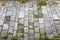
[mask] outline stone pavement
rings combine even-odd
[[[51,39],[52,40],[57,40],[58,39],[59,40],[60,36],[60,4],[57,4],[57,7],[56,5],[52,5],[42,6],[40,8],[38,4],[37,6],[37,2],[28,2],[24,4],[22,4],[18,2],[10,1],[11,2],[6,2],[6,5],[5,6],[1,6],[2,3],[0,1],[0,40],[47,40]]]

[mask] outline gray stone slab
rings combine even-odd
[[[40,24],[40,28],[44,28],[44,24]]]
[[[46,33],[52,33],[52,31],[51,27],[47,27],[46,29],[45,27]]]
[[[8,24],[4,24],[3,26],[3,30],[8,30],[9,25]]]
[[[8,35],[8,36],[7,40],[11,40],[12,39],[12,35]]]
[[[33,14],[30,13],[29,16],[29,22],[33,22]]]
[[[34,30],[29,30],[29,35],[33,35],[34,34]]]
[[[29,40],[34,40],[34,36],[29,36]]]
[[[28,26],[28,21],[24,21],[24,26]]]
[[[38,18],[34,18],[34,21],[39,21]]]
[[[2,31],[1,36],[2,37],[8,36],[7,35],[7,31]]]
[[[35,32],[39,32],[39,27],[35,27]]]
[[[21,18],[19,19],[19,23],[24,24],[24,20],[25,19]]]
[[[39,22],[34,22],[34,26],[39,26]]]
[[[43,28],[42,30],[40,27],[40,32],[41,34],[45,34],[45,29]]]
[[[46,34],[46,36],[50,39],[54,38],[54,35],[52,34]]]
[[[58,36],[58,33],[57,32],[53,32],[54,36]]]
[[[5,21],[0,20],[0,25],[3,25],[3,22]]]
[[[24,33],[28,33],[28,27],[24,27]]]
[[[39,33],[35,33],[35,38],[38,39],[40,38],[40,34]]]
[[[13,33],[13,27],[9,27],[8,33]]]
[[[18,23],[15,23],[14,30],[17,30],[18,26]]]

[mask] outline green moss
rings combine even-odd
[[[23,32],[21,36],[20,34],[20,37],[24,37],[24,36]]]
[[[2,3],[2,6],[5,6],[5,3]]]
[[[40,9],[41,8],[36,9],[39,11]]]
[[[1,38],[6,39],[7,39],[8,35],[5,36]]]
[[[10,40],[17,40],[17,37],[15,37]]]
[[[45,37],[45,40],[51,40],[49,38]]]
[[[44,6],[47,5],[46,1],[40,1],[39,4],[40,6]]]
[[[43,14],[37,14],[39,15],[34,15],[34,17],[39,18],[43,18]]]
[[[19,2],[24,3],[27,1],[25,0],[18,0]]]
[[[24,24],[19,24],[22,26],[24,26]]]

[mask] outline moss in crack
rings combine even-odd
[[[24,33],[21,33],[23,34],[19,37],[24,37]]]
[[[5,6],[5,2],[6,1],[2,0],[2,6]]]
[[[17,0],[21,3],[26,3],[26,0]]]
[[[17,33],[18,37],[24,37],[24,33]]]
[[[14,37],[10,40],[17,40],[17,37]]]
[[[2,3],[2,6],[5,6],[5,3]]]
[[[40,1],[39,4],[41,6],[46,6],[47,5],[46,1]]]
[[[5,36],[1,38],[6,39],[7,39],[8,35]]]
[[[23,26],[25,25],[20,23],[19,25]]]
[[[37,8],[37,11],[41,10],[39,9],[41,8]]]
[[[34,15],[34,17],[39,18],[43,18],[43,14],[37,14],[39,15]]]
[[[47,37],[45,37],[45,40],[51,40]]]

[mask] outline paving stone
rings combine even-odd
[[[43,23],[43,18],[39,18],[39,23]]]
[[[28,40],[28,38],[24,38],[24,40]]]
[[[57,32],[53,32],[54,35],[57,36],[58,36],[58,33]]]
[[[45,25],[46,26],[51,26],[50,22],[46,22]]]
[[[24,18],[24,12],[20,12],[19,14],[19,18]]]
[[[11,40],[12,39],[12,35],[8,35],[8,36],[7,40]]]
[[[35,38],[38,39],[39,39],[40,35],[39,33],[35,33]]]
[[[1,10],[3,11],[5,7],[2,6]]]
[[[13,32],[13,37],[16,37],[16,31]]]
[[[22,17],[20,20],[19,18],[19,23],[24,24],[24,19]]]
[[[24,21],[24,26],[28,26],[28,21]]]
[[[45,39],[45,35],[41,35],[41,38],[44,39]]]
[[[6,14],[6,16],[11,16],[12,15],[12,11],[10,12],[9,10]]]
[[[29,22],[33,22],[33,14],[29,14]]]
[[[28,20],[28,16],[26,15],[25,14],[24,20]]]
[[[41,34],[45,34],[45,30],[40,28],[40,32]]]
[[[29,36],[29,40],[34,40],[34,36]]]
[[[37,11],[33,11],[34,13],[34,15],[38,15],[38,12]]]
[[[34,22],[34,26],[39,26],[39,22]]]
[[[34,27],[34,23],[33,22],[29,22],[29,28],[34,28],[33,25]]]
[[[18,26],[18,23],[15,23],[14,30],[17,30]]]
[[[16,40],[23,40],[23,38],[19,38]]]
[[[0,16],[2,16],[3,12],[1,10],[0,12]]]
[[[8,36],[7,35],[7,31],[2,31],[1,36],[2,37]]]
[[[44,15],[44,20],[49,20],[49,15],[47,14],[48,15]]]
[[[28,11],[28,7],[27,8],[26,6],[25,11]]]
[[[28,27],[24,27],[24,32],[27,33],[28,33]]]
[[[34,18],[34,21],[39,21],[38,18]]]
[[[47,27],[46,29],[45,27],[46,33],[52,33],[52,31],[51,27]]]
[[[39,32],[39,27],[35,27],[35,32]]]
[[[46,34],[46,36],[50,39],[54,38],[54,35],[52,34]]]
[[[9,25],[8,24],[4,24],[3,26],[3,30],[8,30]]]
[[[42,12],[43,14],[47,14],[46,6],[42,6],[41,9],[42,7]]]
[[[44,24],[40,24],[40,28],[44,28]]]
[[[9,27],[8,33],[11,34],[9,33],[13,33],[13,27]]]
[[[28,37],[28,34],[24,34],[24,37]]]
[[[29,35],[33,35],[34,34],[34,30],[29,30]]]
[[[15,17],[16,15],[15,11],[14,13],[11,14],[12,17]]]
[[[52,26],[52,30],[56,32],[56,27],[54,26]]]
[[[57,14],[53,14],[53,20],[58,20],[58,18]]]
[[[11,16],[10,18],[10,16],[6,16],[5,19],[5,23],[11,22],[10,21]]]
[[[0,25],[3,25],[3,22],[5,21],[0,20]]]

